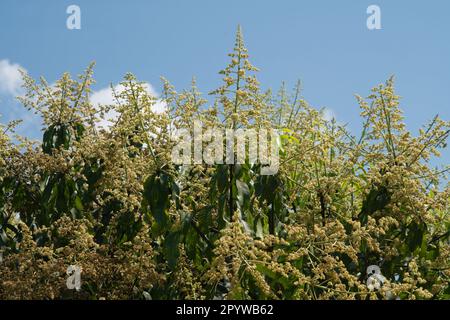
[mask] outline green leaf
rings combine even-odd
[[[424,232],[426,231],[426,226],[423,222],[417,223],[413,221],[408,228],[407,243],[408,247],[411,252],[415,251],[418,247],[422,245],[422,241],[424,236]]]
[[[164,172],[160,172],[148,177],[144,184],[144,196],[150,206],[150,210],[157,223],[163,228],[166,228],[168,224],[168,217],[166,213],[166,210],[169,205],[170,201],[172,180],[170,176]]]
[[[81,212],[82,211],[84,210],[84,207],[82,203],[81,198],[77,195],[74,200],[74,206],[77,210]]]
[[[244,203],[245,199],[247,199],[250,194],[250,190],[247,184],[244,182],[240,180],[236,180],[237,195],[238,197],[239,203],[242,205]]]
[[[173,269],[176,265],[177,261],[179,257],[179,248],[178,246],[180,242],[180,236],[179,232],[175,231],[177,232],[169,232],[164,241],[164,254],[167,260],[169,267],[169,268]]]

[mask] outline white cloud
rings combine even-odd
[[[330,120],[336,119],[336,116],[333,110],[328,108],[324,108],[323,110],[322,108],[322,115],[323,119],[327,121],[332,121]]]
[[[102,105],[108,105],[115,104],[115,102],[112,95],[112,89],[108,87],[97,91],[94,91],[90,98],[91,103],[95,106]]]
[[[95,106],[102,104],[103,105],[112,105],[117,103],[113,96],[113,92],[110,86],[106,88],[94,91],[90,98],[91,103]],[[162,101],[158,99],[153,106],[153,111],[157,113],[163,113],[166,109],[166,104]],[[152,96],[157,98],[159,95],[150,83],[144,83],[143,85],[147,93]],[[117,94],[124,90],[123,85],[119,84],[114,86],[114,90]]]
[[[6,59],[0,61],[0,93],[12,95],[14,96],[19,94],[21,90],[21,86],[23,82],[21,74],[19,70],[27,71],[23,67],[16,63],[11,63]]]
[[[95,106],[102,105],[114,105],[118,103],[113,96],[113,91],[111,87],[107,87],[93,92],[90,98],[91,103]],[[100,122],[99,126],[106,128],[110,126],[111,124],[109,120],[113,120],[117,118],[117,112],[111,111],[105,116],[105,120]],[[167,110],[166,103],[159,99],[157,99],[155,104],[152,106],[152,110],[156,113],[161,113]],[[144,83],[143,85],[147,93],[152,96],[158,98],[158,94],[154,88],[150,83]],[[116,94],[124,90],[124,87],[120,84],[113,86],[113,88]]]
[[[15,130],[15,132],[23,136],[33,139],[37,139],[40,137],[41,119],[39,116],[29,111],[20,104],[15,98],[23,94],[25,90],[22,88],[23,80],[20,71],[27,72],[20,64],[11,62],[7,59],[0,60],[0,122],[5,123],[14,120],[22,120],[22,122]]]

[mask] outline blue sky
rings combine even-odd
[[[149,82],[156,91],[161,91],[160,75],[166,77],[179,89],[187,88],[193,75],[197,78],[199,89],[206,93],[220,85],[219,70],[229,62],[226,55],[233,46],[237,23],[241,24],[251,60],[261,71],[258,76],[263,88],[278,89],[282,80],[292,87],[299,78],[303,83],[303,95],[312,106],[330,108],[339,121],[345,123],[356,133],[361,124],[354,94],[368,95],[370,88],[395,74],[398,94],[403,97],[402,104],[408,127],[414,132],[437,113],[446,120],[450,120],[450,0],[419,1],[405,0],[388,1],[362,0],[269,1],[153,0],[148,1],[78,0],[65,1],[39,0],[1,0],[0,5],[0,112],[3,116],[2,122],[24,116],[23,108],[13,100],[13,85],[18,82],[10,77],[14,66],[20,66],[34,77],[43,76],[51,83],[66,71],[79,75],[91,61],[96,61],[94,90],[100,90],[120,81],[126,72],[134,72],[140,80]],[[66,25],[66,7],[76,3],[81,9],[81,30],[67,30]],[[375,4],[381,8],[382,29],[369,31],[366,26],[367,6]],[[39,137],[39,127],[26,122],[19,131],[33,137]],[[439,164],[450,163],[450,152],[445,150]]]

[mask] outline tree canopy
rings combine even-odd
[[[312,107],[303,99],[300,84],[290,93],[283,84],[278,93],[261,90],[239,29],[229,65],[219,73],[224,83],[206,98],[199,92],[194,80],[190,88],[179,92],[164,78],[162,97],[154,97],[131,73],[124,76],[120,91],[114,91],[115,104],[95,106],[90,101],[93,64],[76,80],[66,73],[53,85],[24,76],[25,95],[19,98],[23,106],[43,117],[43,143],[35,143],[23,137],[14,137],[14,122],[0,127],[0,246],[3,256],[0,266],[0,299],[376,299],[450,299],[450,253],[449,189],[445,170],[434,170],[428,161],[446,146],[450,123],[435,117],[415,136],[406,129],[392,78],[374,88],[368,97],[357,97],[364,129],[356,136],[343,125]],[[170,158],[175,142],[171,137],[178,129],[193,130],[193,118],[215,128],[273,128],[279,131],[279,171],[273,175],[262,175],[260,163],[175,165]],[[82,268],[80,290],[69,290],[66,285],[66,270],[71,264]],[[368,285],[368,269],[377,265],[385,280],[377,286]],[[100,126],[111,113],[115,115],[107,127]],[[153,106],[162,102],[166,110],[157,113]]]

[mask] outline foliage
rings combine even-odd
[[[444,170],[438,171],[431,168],[428,161],[446,146],[450,123],[436,117],[415,137],[405,128],[392,78],[375,88],[367,98],[357,97],[363,121],[362,134],[357,138],[335,120],[326,120],[322,110],[313,109],[301,96],[299,84],[291,96],[283,86],[277,95],[261,91],[239,29],[229,65],[221,72],[224,84],[212,92],[213,106],[198,91],[194,80],[191,89],[177,92],[165,78],[163,95],[159,100],[148,93],[144,84],[128,73],[122,83],[123,90],[114,93],[116,104],[95,107],[89,101],[93,65],[76,81],[66,74],[52,86],[24,75],[27,94],[20,99],[24,106],[42,116],[44,127],[42,144],[37,145],[20,136],[14,144],[11,135],[15,123],[0,127],[0,245],[4,257],[0,265],[0,298],[9,299],[338,299],[450,299],[450,253],[449,189]],[[193,130],[193,118],[215,128],[275,128],[282,132],[280,142],[280,171],[272,176],[261,175],[261,164],[198,164],[179,166],[172,164],[173,133],[180,129]],[[82,266],[82,287],[79,292],[66,289],[66,268],[74,264]],[[365,285],[369,265],[379,265],[386,281],[379,290],[371,290]],[[108,128],[101,127],[107,115],[115,114]],[[164,103],[166,112],[154,112],[155,103]]]

